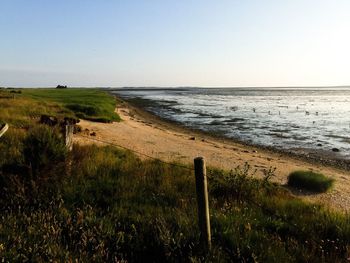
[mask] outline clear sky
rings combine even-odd
[[[122,0],[0,0],[0,86],[54,86],[61,84],[72,86],[272,86],[335,85],[350,85],[350,0],[344,0]]]

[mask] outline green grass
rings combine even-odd
[[[41,102],[54,102],[75,113],[77,117],[89,120],[103,122],[119,121],[120,119],[118,115],[114,112],[116,103],[114,97],[103,91],[96,89],[70,88],[72,89],[22,89],[22,94]]]
[[[11,126],[10,133],[12,128],[27,129],[33,126],[38,121],[36,120],[40,118],[41,114],[45,114],[59,116],[73,115],[73,113],[54,102],[50,101],[41,101],[39,102],[27,96],[22,95],[16,95],[15,99],[6,97],[10,92],[7,90],[0,90],[0,120],[7,123]]]
[[[333,185],[334,181],[334,179],[326,177],[325,175],[318,173],[317,173],[310,171],[296,171],[291,173],[288,177],[288,185],[294,187],[302,188],[310,191],[319,192],[325,192],[329,190]]]
[[[38,119],[43,114],[60,117],[76,117],[90,120],[103,122],[118,121],[120,120],[119,116],[114,112],[116,103],[114,97],[103,91],[96,89],[21,89],[22,94],[15,94],[15,98],[8,97],[11,90],[0,89],[0,121],[8,123],[15,128],[22,128],[27,129],[35,125]]]
[[[75,145],[71,158],[73,168],[70,175],[66,175],[59,162],[42,176],[30,179],[20,175],[1,174],[0,186],[7,190],[1,193],[0,205],[4,208],[0,222],[0,242],[4,248],[0,253],[0,257],[20,261],[27,259],[31,261],[70,260],[101,262],[117,260],[153,262],[171,262],[180,260],[191,262],[207,261],[225,262],[340,262],[346,259],[350,237],[350,216],[329,211],[319,205],[308,204],[294,197],[286,190],[269,182],[250,177],[251,169],[247,166],[228,172],[217,170],[209,170],[209,191],[213,245],[212,251],[205,253],[200,246],[197,222],[194,175],[192,171],[156,161],[142,161],[131,153],[110,147],[82,146]]]
[[[197,210],[194,175],[191,170],[153,160],[143,161],[130,152],[108,147],[74,145],[73,151],[68,154],[62,148],[61,136],[57,130],[38,125],[32,117],[44,110],[51,113],[67,112],[63,105],[40,99],[41,103],[34,102],[28,95],[20,95],[14,100],[0,101],[0,119],[19,124],[7,132],[0,140],[0,258],[5,262],[47,262],[51,261],[70,262],[116,262],[176,262],[180,261],[189,262],[345,262],[350,252],[350,215],[328,210],[321,205],[306,203],[290,194],[288,190],[266,180],[254,179],[251,175],[254,171],[247,165],[230,172],[212,169],[208,169],[208,181],[213,249],[207,253],[200,246],[200,236],[197,224]]]

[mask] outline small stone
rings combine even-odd
[[[41,115],[40,119],[40,123],[45,124],[50,126],[54,126],[58,124],[58,119],[54,116],[45,115]]]
[[[92,132],[91,134],[90,132],[90,136],[96,136],[96,132]]]
[[[196,137],[190,137],[192,138],[188,138],[191,140],[196,140]]]
[[[74,125],[74,128],[73,133],[76,134],[82,132],[82,127],[78,125]]]

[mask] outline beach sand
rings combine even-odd
[[[271,180],[280,184],[285,185],[290,172],[298,170],[310,170],[322,173],[335,179],[335,184],[333,189],[327,193],[317,194],[296,190],[292,192],[308,201],[318,201],[332,208],[348,212],[350,205],[350,172],[321,164],[312,163],[294,158],[286,154],[271,151],[252,146],[243,145],[232,140],[214,137],[198,131],[193,131],[171,123],[164,121],[153,115],[122,101],[118,101],[116,111],[121,117],[123,121],[108,124],[92,122],[83,120],[79,123],[83,130],[81,134],[74,137],[75,142],[81,144],[104,144],[96,139],[115,144],[140,153],[140,158],[145,159],[146,155],[169,162],[174,161],[185,164],[192,164],[195,157],[200,156],[204,157],[208,166],[230,170],[247,163],[256,171],[255,177],[263,178],[263,171],[271,167],[276,168],[275,175]],[[94,132],[95,136],[87,135]],[[84,134],[91,139],[84,138]],[[89,132],[83,132],[86,128]]]

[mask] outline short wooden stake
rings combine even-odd
[[[74,125],[70,124],[66,124],[65,126],[64,124],[64,138],[66,146],[68,151],[72,151],[73,145],[73,135]]]
[[[73,148],[73,137],[74,125],[72,124],[66,124],[68,123],[64,124],[64,137],[66,148],[68,152],[71,152]],[[70,176],[72,172],[72,160],[70,154],[68,154],[67,157],[65,164],[65,171],[67,176]]]
[[[207,181],[205,161],[203,157],[198,157],[194,159],[196,186],[197,199],[198,207],[198,221],[201,234],[201,241],[203,246],[207,249],[211,249],[211,234],[210,225],[209,204],[208,200]]]
[[[8,123],[7,125],[6,123],[0,130],[0,137],[2,137],[7,131],[9,127]]]

